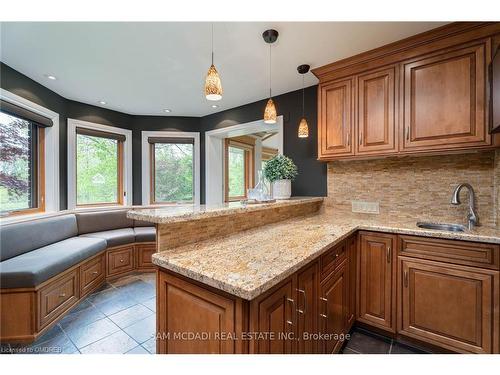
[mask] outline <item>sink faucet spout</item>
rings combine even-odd
[[[452,195],[451,204],[455,205],[459,205],[461,203],[459,195],[462,188],[466,188],[468,190],[469,204],[469,212],[467,216],[469,230],[473,229],[473,227],[478,225],[479,220],[474,206],[475,202],[475,194],[473,188],[470,184],[466,183],[461,183],[455,188]]]

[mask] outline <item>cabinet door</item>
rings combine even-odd
[[[321,352],[331,354],[339,351],[343,342],[343,336],[346,332],[347,328],[348,310],[348,305],[349,301],[348,296],[348,262],[344,261],[337,269],[331,277],[326,280],[321,284],[319,313],[320,317],[320,327],[321,333],[325,335],[325,339],[321,343]]]
[[[363,322],[391,332],[395,332],[395,304],[393,290],[395,290],[395,279],[393,276],[395,268],[394,255],[393,247],[396,242],[394,236],[381,233],[361,232],[359,237],[360,243],[359,261],[360,265],[359,304],[359,315],[358,319]]]
[[[396,134],[395,109],[395,67],[387,69],[360,75],[357,80],[358,100],[358,109],[357,124],[358,140],[356,148],[356,154],[385,154],[397,151]]]
[[[347,243],[349,275],[349,288],[348,297],[349,301],[348,306],[347,331],[349,331],[355,321],[356,311],[356,295],[357,255],[357,246],[356,235],[352,235],[346,242]]]
[[[490,41],[436,55],[412,60],[403,64],[402,70],[403,78],[403,91],[404,123],[403,151],[417,150],[453,149],[464,147],[491,145],[491,136],[487,133],[486,118],[486,66],[488,62],[487,53],[490,49]]]
[[[314,264],[298,274],[297,279],[297,339],[297,352],[301,354],[312,354],[317,352],[317,342],[313,339],[311,339],[311,335],[318,333],[318,307],[319,285],[319,280],[318,263]]]
[[[495,311],[495,302],[492,298],[498,294],[498,272],[429,261],[418,261],[401,258],[400,263],[400,272],[402,279],[402,333],[415,338],[459,352],[490,353],[498,350],[498,311]]]
[[[174,353],[179,354],[210,354],[215,353],[226,354],[235,353],[235,342],[230,339],[226,339],[228,334],[235,332],[235,301],[198,286],[175,277],[165,272],[158,272],[158,287],[157,296],[159,303],[159,307],[157,315],[157,353],[162,354]]]
[[[294,349],[296,316],[295,292],[292,279],[290,279],[278,287],[265,295],[252,302],[251,313],[255,320],[250,331],[262,333],[254,342],[253,351],[257,354],[286,354],[293,353]]]
[[[335,156],[346,156],[353,155],[353,148],[352,144],[354,116],[353,83],[353,79],[347,79],[320,86],[319,111],[318,158],[327,158]]]

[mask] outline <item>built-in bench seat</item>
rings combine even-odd
[[[28,342],[32,341],[51,326],[82,298],[100,286],[106,279],[122,275],[137,270],[154,271],[150,256],[155,252],[156,230],[149,223],[127,219],[125,210],[75,213],[7,225],[0,226],[0,303],[1,317],[0,340],[10,342]]]

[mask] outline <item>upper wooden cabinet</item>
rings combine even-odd
[[[358,140],[356,148],[356,154],[388,153],[397,151],[395,111],[395,67],[391,68],[367,73],[357,77],[357,96],[358,100],[357,111],[357,136]]]
[[[490,77],[487,69],[492,59],[493,47],[500,36],[500,22],[482,23],[455,23],[315,69],[313,73],[319,78],[318,99],[318,160],[346,159],[406,154],[431,154],[491,148],[500,145],[499,136],[489,134],[489,107]]]
[[[490,42],[487,40],[469,47],[457,48],[447,52],[415,59],[402,63],[403,80],[402,85],[404,112],[404,119],[403,124],[405,135],[403,139],[403,150],[424,150],[447,149],[491,145],[491,137],[488,133],[486,119],[486,52],[491,49]]]
[[[353,83],[352,78],[331,83],[320,87],[319,92],[319,131],[318,141],[320,157],[343,156],[354,155],[352,146],[354,114]]]

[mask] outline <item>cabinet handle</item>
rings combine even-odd
[[[295,301],[292,299],[287,297],[286,299],[288,303],[290,303],[292,308],[291,309],[292,312],[295,312]],[[293,313],[292,316],[292,320],[288,320],[285,322],[291,326],[293,326]]]
[[[406,129],[406,140],[409,140],[410,138],[410,129],[408,126]]]
[[[348,133],[347,138],[347,145],[350,146],[350,136]]]
[[[67,294],[63,293],[59,295],[60,298],[64,298],[66,295]]]
[[[391,247],[387,247],[387,263],[390,263],[391,261]]]
[[[328,302],[327,298],[321,297],[320,296],[320,301],[325,302],[323,303],[327,303]],[[326,320],[327,316],[327,315],[320,312],[320,314],[319,314],[321,318],[325,318]],[[325,307],[324,311],[327,312],[327,305],[326,308]],[[321,307],[320,310],[321,312]]]
[[[92,273],[93,275],[97,275],[98,273],[98,271],[93,271]]]
[[[361,147],[362,143],[362,138],[363,136],[361,132],[359,140],[359,144]]]
[[[405,270],[404,273],[404,287],[406,287],[407,289],[408,285],[408,271]]]
[[[297,291],[298,292],[302,294],[303,296],[304,307],[303,310],[299,309],[297,309],[298,313],[302,315],[305,315],[307,311],[307,301],[306,294],[305,290],[300,289],[296,289]]]

